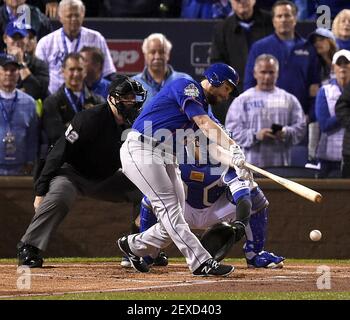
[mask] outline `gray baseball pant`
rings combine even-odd
[[[123,171],[126,175],[148,198],[152,204],[153,209],[158,221],[156,224],[144,232],[134,235],[128,236],[128,243],[131,250],[134,254],[141,257],[149,255],[153,257],[157,256],[159,249],[167,246],[173,241],[185,258],[188,265],[191,271],[195,270],[212,256],[203,247],[198,239],[191,231],[183,216],[183,212],[185,201],[184,189],[179,168],[176,163],[169,164],[165,162],[164,154],[149,144],[141,142],[139,133],[134,132],[130,132],[126,140],[121,148],[121,158]]]

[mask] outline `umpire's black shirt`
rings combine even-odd
[[[63,164],[68,163],[84,178],[95,180],[103,180],[113,175],[121,166],[120,156],[121,138],[122,133],[125,127],[118,125],[110,108],[107,103],[83,111],[76,114],[64,135],[62,135],[48,155],[43,169],[40,176],[35,183],[35,191],[37,196],[43,196],[48,192],[50,181],[56,175]]]

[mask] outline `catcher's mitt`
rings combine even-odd
[[[220,261],[225,258],[225,257],[231,248],[233,244],[239,241],[245,233],[243,225],[234,223],[233,225],[226,222],[220,222],[208,228],[203,234],[200,240],[203,246],[212,256],[216,261]]]

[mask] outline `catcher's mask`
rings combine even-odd
[[[126,76],[118,75],[116,79],[111,82],[109,89],[109,95],[108,99],[111,104],[118,110],[119,114],[123,116],[124,120],[127,124],[131,125],[137,117],[143,104],[146,99],[147,95],[147,91],[143,87],[141,83],[137,81]],[[115,100],[110,99],[112,96]]]

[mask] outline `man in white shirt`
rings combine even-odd
[[[58,12],[59,19],[63,27],[47,35],[39,41],[36,50],[36,56],[49,64],[50,78],[49,91],[54,94],[63,83],[63,76],[61,72],[62,62],[65,56],[69,53],[74,52],[78,52],[85,46],[91,46],[98,47],[103,52],[105,59],[102,76],[106,77],[110,76],[116,72],[111,55],[107,46],[105,38],[99,32],[83,27],[82,26],[85,15],[85,6],[81,0],[63,0],[59,3]]]
[[[262,54],[256,58],[254,69],[254,77],[257,82],[256,86],[247,90],[234,100],[229,109],[226,118],[226,128],[232,132],[232,137],[244,150],[247,161],[261,167],[280,166],[291,166],[291,150],[292,146],[297,144],[304,138],[306,130],[305,116],[302,108],[296,97],[282,89],[276,86],[279,68],[279,62],[273,55],[267,54]]]

